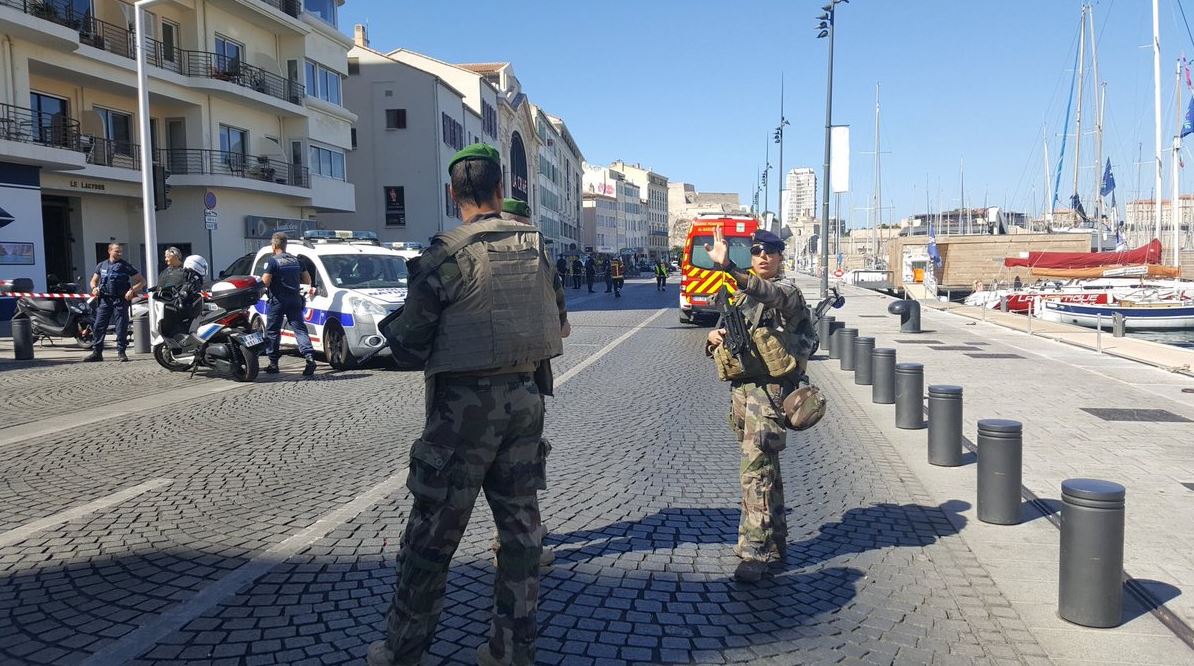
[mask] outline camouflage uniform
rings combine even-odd
[[[551,395],[550,363],[546,358],[540,362],[479,372],[430,374],[427,378],[427,420],[421,437],[411,446],[408,485],[414,500],[397,559],[398,574],[393,600],[388,612],[384,655],[370,654],[370,664],[417,664],[432,641],[442,606],[447,574],[479,493],[483,488],[496,522],[500,544],[494,588],[494,605],[488,653],[501,663],[533,664],[542,529],[536,492],[545,488],[545,463],[550,445],[542,437],[545,395]],[[467,286],[456,254],[423,277],[417,266],[403,314],[385,334],[399,342],[392,346],[398,367],[423,368],[432,352],[444,304],[452,303]],[[561,326],[566,319],[564,297],[559,280],[553,279]],[[555,275],[544,254],[546,269]]]
[[[795,388],[796,377],[783,379],[736,380],[731,383],[731,403],[729,421],[742,449],[740,472],[742,497],[739,538],[734,551],[743,560],[780,561],[785,553],[787,532],[779,453],[787,446],[782,407],[783,396]],[[735,271],[740,288],[733,305],[744,310],[748,322],[756,318],[760,325],[781,325],[788,331],[813,332],[806,305],[800,289],[792,282],[781,277],[763,280],[752,274],[745,281],[740,278],[745,275]],[[798,356],[807,357],[805,350],[798,349]]]

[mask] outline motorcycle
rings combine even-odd
[[[94,310],[87,299],[42,298],[23,296],[18,299],[16,306],[17,315],[26,317],[31,321],[33,339],[51,341],[51,338],[73,338],[79,346],[89,346],[93,343]],[[57,293],[70,294],[78,292],[78,286],[72,283],[59,283],[48,286],[47,293]]]
[[[818,330],[818,324],[830,308],[839,309],[844,306],[846,301],[845,297],[841,295],[837,287],[830,286],[829,289],[829,294],[814,307],[812,312],[811,325],[814,331]],[[814,345],[812,350],[809,355],[810,357],[815,354],[821,342],[818,337],[817,344]]]
[[[265,342],[263,334],[252,327],[248,312],[266,288],[257,277],[249,276],[230,278],[213,284],[207,298],[185,287],[154,287],[150,301],[152,348],[154,358],[162,367],[172,371],[191,371],[192,375],[200,367],[211,368],[239,382],[253,382],[259,371],[259,353]]]

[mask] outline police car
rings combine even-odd
[[[419,256],[426,248],[425,244],[418,242],[392,242],[387,245],[398,254],[408,261]]]
[[[307,300],[304,316],[314,349],[323,353],[328,364],[338,370],[355,367],[357,359],[384,346],[385,340],[378,332],[376,323],[405,302],[408,284],[406,260],[394,250],[381,246],[374,231],[355,231],[312,230],[304,233],[302,241],[288,243],[287,252],[296,255],[311,275],[317,293]],[[268,294],[255,304],[254,325],[264,332],[268,309]],[[251,274],[260,277],[272,252],[270,246],[257,251]],[[294,335],[285,326],[282,331],[283,349],[295,347]],[[388,348],[379,353],[388,354]]]

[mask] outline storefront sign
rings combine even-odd
[[[521,201],[530,201],[529,194],[528,167],[526,153],[522,137],[518,132],[513,132],[511,143],[510,167],[511,197]]]
[[[286,233],[289,238],[300,238],[305,231],[317,229],[318,225],[314,220],[308,220],[254,216],[245,216],[245,239],[256,239],[269,240],[273,233],[279,232]]]
[[[385,186],[383,189],[383,195],[385,203],[385,226],[406,226],[404,186]]]
[[[0,242],[0,265],[35,265],[35,247],[33,242]]]
[[[76,180],[69,180],[69,186],[73,189],[92,191],[106,191],[106,184],[88,181]]]

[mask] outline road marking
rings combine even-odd
[[[190,599],[162,613],[149,622],[98,651],[82,662],[82,666],[94,666],[124,663],[135,659],[158,644],[161,640],[190,623],[272,570],[278,564],[287,560],[357,515],[405,485],[408,470],[403,470],[344,505],[319,518],[314,524],[266,550],[204,589]],[[594,363],[668,310],[664,307],[558,378],[554,385],[560,386]]]
[[[205,383],[147,396],[140,397],[80,410],[67,412],[57,416],[38,420],[0,429],[0,447],[21,443],[39,437],[115,418],[123,418],[129,415],[151,410],[172,404],[206,397],[228,391],[250,387],[252,383],[239,383],[228,381]]]
[[[165,478],[156,478],[81,505],[32,522],[0,534],[0,547],[11,545],[19,542],[40,531],[54,527],[110,507],[147,492],[170,484],[174,480]]]
[[[151,621],[101,649],[82,662],[83,666],[118,664],[133,660],[154,646],[161,640],[204,614],[283,562],[405,485],[407,473],[404,469],[349,502],[317,519],[315,523],[276,544],[202,590],[192,598],[162,613]]]
[[[672,308],[662,308],[627,332],[617,338],[595,353],[571,368],[555,380],[554,384],[558,387],[594,363],[657,318],[670,310]]]

